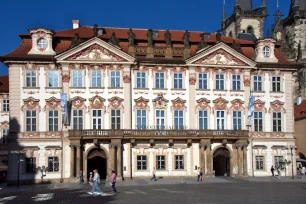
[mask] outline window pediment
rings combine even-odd
[[[266,114],[267,110],[265,107],[265,102],[264,102],[259,99],[255,101],[254,106],[255,111],[265,111]]]
[[[231,104],[231,110],[244,110],[243,104],[245,103],[241,100],[239,99],[235,99],[231,101],[232,106]]]
[[[284,103],[278,100],[274,100],[276,101],[270,103],[270,107],[269,112],[270,113],[273,111],[279,111],[284,113],[286,112],[283,106],[284,104]]]
[[[109,110],[110,108],[119,109],[121,107],[123,108],[124,107],[122,103],[122,102],[125,100],[116,96],[114,97],[113,97],[107,100],[109,101],[108,108]]]
[[[104,104],[105,101],[107,101],[103,98],[97,95],[89,99],[90,103],[90,108],[95,109],[101,109],[105,107]]]
[[[223,98],[220,97],[218,98],[213,101],[215,109],[218,110],[225,110],[227,109],[227,105],[228,101]]]
[[[209,104],[210,102],[209,100],[205,98],[202,98],[196,101],[197,102],[196,109],[199,109],[204,110],[208,109],[210,110],[211,108]]]
[[[34,99],[33,97],[29,97],[29,98],[23,100],[24,102],[23,107],[22,105],[22,110],[29,109],[31,110],[32,109],[40,108],[39,103],[40,100],[38,99]]]
[[[212,64],[219,65],[247,65],[239,59],[235,57],[227,52],[221,49],[220,49],[200,59],[195,62],[197,64],[203,64],[214,65]]]
[[[135,102],[134,110],[135,109],[149,109],[149,105],[148,104],[149,100],[142,97],[138,97],[140,98],[134,100]]]
[[[61,108],[61,106],[60,99],[54,98],[56,97],[52,97],[50,98],[45,100],[46,102],[46,104],[44,108],[45,110],[48,109],[57,109]]]
[[[177,110],[184,110],[188,107],[185,106],[186,100],[182,100],[182,99],[178,97],[179,98],[177,98],[173,100],[172,101],[172,107],[170,108]]]
[[[155,109],[166,109],[168,104],[169,100],[165,99],[163,95],[164,94],[160,94],[157,96],[158,97],[152,100],[153,101],[153,105]]]
[[[85,101],[87,100],[79,96],[77,96],[71,99],[72,104],[72,108],[85,108]]]

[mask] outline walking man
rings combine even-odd
[[[200,173],[201,175],[200,167],[198,167],[197,178],[198,183],[200,180]]]
[[[98,171],[96,169],[92,172],[94,172],[93,182],[93,186],[92,187],[91,192],[88,193],[92,195],[97,191],[96,195],[97,194],[101,194],[100,185],[100,177]]]
[[[277,168],[278,175],[278,179],[280,179],[281,173],[281,169],[279,168],[281,168],[279,164]]]
[[[306,180],[305,179],[306,168],[304,167],[303,166],[301,171],[302,175],[302,180]]]
[[[201,167],[200,172],[200,181],[203,181],[203,172]]]
[[[272,176],[270,176],[274,178],[275,177],[274,172],[275,170],[272,164],[271,169]]]
[[[111,182],[112,188],[114,193],[116,193],[116,186],[115,188],[116,180],[116,174],[114,170],[112,170],[111,178]]]
[[[155,168],[154,166],[152,171],[153,177],[151,178],[151,182],[154,178],[155,181],[157,181],[156,178],[156,173]]]

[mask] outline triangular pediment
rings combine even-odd
[[[122,51],[120,48],[106,42],[96,37],[95,37],[59,55],[55,57],[58,61],[84,62],[93,62],[97,63],[102,62],[102,63],[109,62],[117,62],[131,63],[135,61],[134,57]]]
[[[189,65],[195,65],[199,66],[203,65],[214,66],[214,65],[219,66],[233,66],[237,67],[242,66],[247,66],[254,67],[256,66],[256,62],[245,56],[239,52],[222,42],[219,43],[211,47],[197,53],[193,56],[186,60],[186,64]]]

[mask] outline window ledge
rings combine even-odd
[[[285,92],[281,91],[270,91],[271,94],[283,94]]]
[[[89,87],[89,89],[105,89],[105,87]]]
[[[135,90],[149,90],[149,88],[132,88]]]
[[[169,89],[165,88],[153,88],[153,90],[165,90],[165,91]]]
[[[210,89],[196,89],[196,91],[210,91]]]
[[[232,89],[229,91],[234,92],[245,92],[245,90],[232,90]]]
[[[86,89],[86,87],[69,87],[69,89]]]
[[[123,87],[108,87],[108,89],[123,89]]]
[[[172,88],[171,91],[186,91],[186,89],[184,89]]]
[[[213,91],[215,91],[226,92],[228,90],[222,89],[213,89]]]
[[[23,89],[40,89],[40,87],[23,87]]]
[[[45,89],[62,89],[62,87],[45,87]]]
[[[250,92],[257,93],[265,93],[265,91],[252,91]]]

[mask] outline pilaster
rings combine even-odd
[[[74,145],[70,145],[70,178],[73,178],[74,176],[74,161],[75,163],[74,153],[75,149],[74,151]]]
[[[193,67],[189,67],[189,91],[188,89],[189,95],[189,101],[188,99],[189,107],[188,113],[189,117],[189,123],[188,125],[190,129],[197,129],[197,120],[195,116],[195,112],[196,100],[195,96],[196,94],[196,86],[195,88],[196,82],[196,77],[195,68]]]
[[[244,176],[248,176],[247,160],[247,145],[244,145],[243,148],[243,174]]]
[[[82,146],[78,145],[76,147],[76,176],[78,179],[80,172],[81,157],[81,147]]]
[[[132,128],[131,111],[132,113],[131,104],[132,99],[131,88],[131,68],[129,64],[128,66],[124,66],[123,74],[124,90],[124,112],[123,117],[124,115],[123,122],[123,128],[126,129],[130,129]]]
[[[146,57],[149,58],[153,58],[154,56],[154,50],[153,46],[148,46],[147,48],[147,52],[145,53],[147,53]]]
[[[170,59],[173,57],[173,51],[172,47],[167,47],[165,53],[165,58]]]

